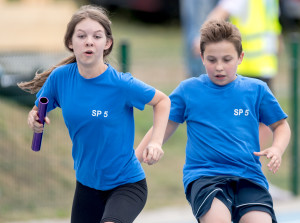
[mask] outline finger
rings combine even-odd
[[[164,153],[162,149],[158,149],[160,150],[156,150],[156,155],[153,156],[152,160],[152,164],[155,164],[156,163],[163,157]]]
[[[273,166],[277,159],[274,155],[270,161],[267,166],[269,167]]]
[[[254,152],[253,154],[257,156],[266,156],[266,151],[263,151],[259,152]]]
[[[147,160],[148,148],[145,148],[143,151],[143,157],[142,155],[143,159],[143,162],[147,163]]]
[[[148,151],[146,159],[149,161],[151,161],[151,160],[153,156],[153,154],[154,152],[152,147],[148,147]]]
[[[147,163],[148,165],[152,165],[156,162],[152,161],[148,161]]]
[[[279,167],[276,161],[272,166],[271,170],[273,173],[277,173],[275,172],[277,171]]]
[[[46,116],[44,120],[46,124],[48,124],[49,126],[50,122],[50,119]]]
[[[35,121],[39,121],[39,117],[36,111],[33,115]]]
[[[276,160],[273,162],[268,163],[271,164],[267,166],[269,166],[269,170],[273,172],[274,173],[276,173],[278,170],[281,164],[281,161],[277,159],[278,160]]]
[[[27,123],[32,130],[33,127],[33,121],[32,117],[28,117]]]
[[[40,121],[34,120],[33,123],[33,128],[34,132],[38,133],[42,133],[44,128],[43,126],[44,125],[39,122]]]
[[[33,122],[35,119],[35,115],[33,111],[31,111],[28,115],[28,122],[29,124],[33,123]]]
[[[276,167],[275,170],[273,170],[274,175],[279,169],[281,164],[281,161]]]
[[[159,158],[160,160],[164,155],[164,151],[161,151]]]
[[[276,161],[277,157],[273,155],[275,154],[271,152],[270,152],[267,154],[267,158],[270,159],[271,159],[271,162],[273,160],[274,163],[274,160],[273,159],[275,159]]]
[[[156,148],[153,152],[152,160],[155,162],[159,161],[158,160],[158,152]]]

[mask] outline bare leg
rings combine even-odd
[[[241,220],[240,218],[240,223],[272,223],[272,219],[270,215],[268,213],[260,211],[251,211],[242,216]]]
[[[199,219],[201,223],[231,223],[231,214],[230,212],[223,202],[216,198],[214,198],[210,210],[204,215]]]

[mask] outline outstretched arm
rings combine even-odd
[[[286,149],[288,145],[291,135],[291,133],[289,125],[285,118],[279,121],[272,124],[270,127],[273,132],[273,141],[272,146],[260,152],[254,152],[254,155],[259,156],[266,156],[270,161],[267,166],[268,166],[269,170],[275,173],[277,172],[281,164],[282,160],[282,156]]]

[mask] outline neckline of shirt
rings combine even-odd
[[[78,76],[82,79],[86,81],[91,81],[100,80],[104,78],[105,78],[105,77],[109,72],[111,68],[111,65],[110,64],[106,64],[107,66],[106,70],[101,74],[98,75],[98,76],[91,78],[86,78],[82,76],[79,72],[78,66],[76,62],[76,72]]]
[[[240,75],[236,74],[236,79],[229,83],[225,85],[218,85],[212,82],[208,76],[207,74],[204,75],[205,79],[205,85],[206,85],[211,88],[219,90],[226,90],[230,88],[235,85],[240,78]]]

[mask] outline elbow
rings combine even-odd
[[[166,105],[170,110],[171,105],[171,101],[169,97],[167,95],[165,99],[166,101]]]
[[[152,106],[155,108],[160,108],[168,110],[170,110],[171,104],[170,98],[166,95],[164,93],[156,105]]]
[[[171,103],[170,99],[167,95],[163,100],[164,109],[168,111],[168,114],[170,112],[171,104]]]

